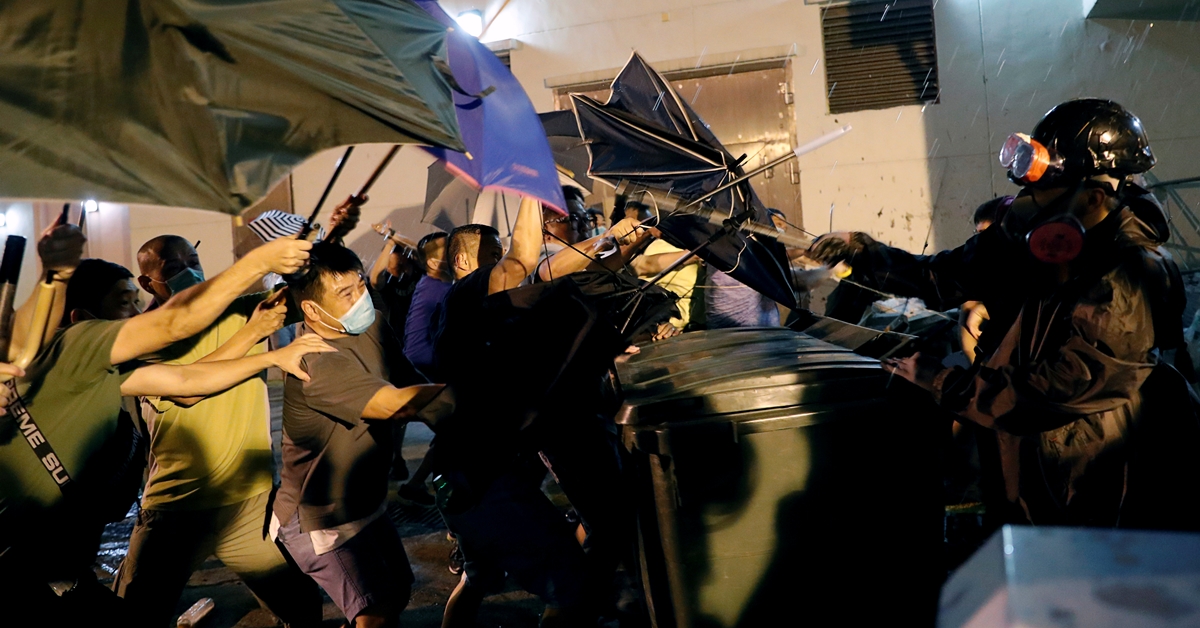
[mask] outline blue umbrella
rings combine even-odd
[[[544,204],[564,212],[566,206],[554,160],[543,126],[524,89],[497,57],[475,38],[463,32],[436,2],[431,0],[415,0],[441,24],[453,27],[447,42],[450,69],[460,89],[454,95],[455,110],[467,153],[461,153],[439,148],[426,149],[444,163],[447,169],[478,188],[505,191],[536,198]]]

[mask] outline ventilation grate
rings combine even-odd
[[[829,112],[836,113],[936,102],[939,94],[936,46],[932,0],[896,0],[891,2],[876,1],[851,3],[824,8],[822,17]]]

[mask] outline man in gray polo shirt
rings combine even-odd
[[[307,361],[304,365],[311,378],[307,383],[290,377],[285,384],[282,482],[274,504],[272,534],[285,545],[299,567],[321,585],[349,620],[359,628],[395,625],[407,602],[413,575],[399,537],[385,513],[388,474],[394,450],[391,420],[433,422],[454,406],[444,386],[429,384],[410,364],[385,319],[374,310],[363,276],[361,262],[353,252],[333,243],[314,244],[308,268],[288,280],[309,330],[325,339],[338,352],[325,354],[331,359]]]

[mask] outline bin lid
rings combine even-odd
[[[761,410],[855,401],[883,396],[887,376],[877,360],[857,355],[851,351],[785,328],[738,328],[690,333],[650,345],[616,366],[625,402],[617,417],[618,423],[629,425],[650,425],[724,415],[731,421]]]

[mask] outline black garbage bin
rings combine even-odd
[[[638,494],[641,568],[652,620],[657,627],[933,625],[941,576],[942,507],[938,467],[937,414],[925,393],[887,374],[877,361],[785,328],[747,328],[692,333],[648,346],[617,367],[625,403],[617,418],[626,448],[631,451]]]

